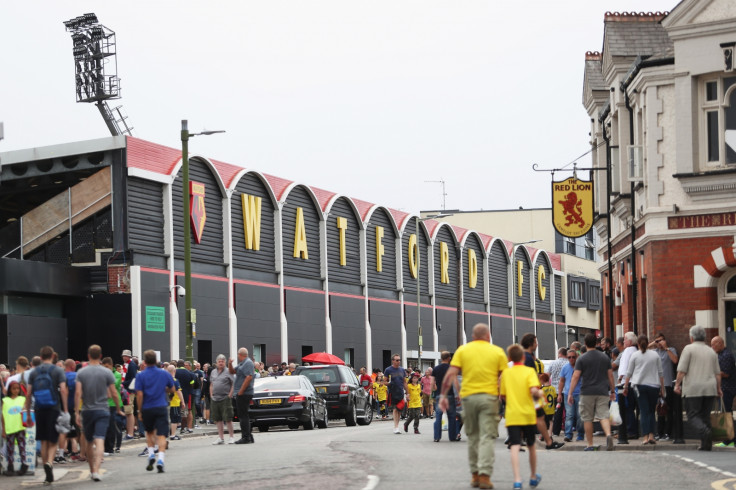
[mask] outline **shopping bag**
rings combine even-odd
[[[720,404],[715,408],[720,408],[720,410],[711,412],[710,417],[711,422],[712,440],[715,441],[731,441],[734,437],[734,431],[733,418],[731,412],[725,412],[724,407],[723,399],[720,397]]]
[[[616,426],[621,425],[622,421],[619,409],[619,405],[617,401],[613,401],[610,405],[609,412],[610,412],[609,416],[610,420],[612,426]]]

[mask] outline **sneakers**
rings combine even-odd
[[[418,429],[414,429],[414,434],[420,434],[419,430]]]
[[[570,437],[565,436],[563,440],[566,442],[571,442],[572,440],[572,438]]]
[[[156,466],[158,473],[164,473],[164,463],[162,460],[158,460]]]
[[[518,490],[522,489],[522,482],[514,482],[513,487],[513,489]]]
[[[608,435],[606,438],[606,450],[609,451],[613,451],[614,449],[614,440],[612,435]]]
[[[396,427],[395,429],[394,427],[393,433],[396,434],[400,434],[400,431],[398,427]]]
[[[127,434],[125,434],[122,439],[123,441],[127,441],[135,439],[135,437]]]
[[[67,462],[67,460],[62,456],[57,455],[53,460],[55,464],[66,464]]]
[[[114,453],[108,452],[103,452],[103,456],[106,457],[114,455]]]
[[[542,478],[540,474],[536,474],[535,477],[536,478],[530,479],[529,483],[531,488],[536,488],[539,484],[541,482]]]
[[[556,441],[553,441],[552,444],[546,446],[547,451],[548,450],[551,450],[558,449],[564,446],[564,443],[560,443]]]
[[[147,471],[152,471],[154,466],[155,458],[156,457],[150,457],[149,459],[148,457],[148,462],[146,468]]]
[[[224,445],[225,443],[223,439],[219,439],[219,438],[212,442],[212,445]]]
[[[234,437],[230,437],[228,443],[229,444],[234,444],[235,442],[235,441]]]
[[[175,435],[170,437],[170,440],[174,441],[175,440],[181,440],[181,437],[179,435]]]
[[[408,423],[404,423],[404,432],[408,432]]]
[[[584,448],[585,453],[586,452],[596,451],[598,450],[598,446],[588,446]]]
[[[195,424],[194,427],[194,429],[198,429],[201,427],[197,424]]]
[[[27,464],[23,463],[20,468],[17,472],[16,474],[17,476],[21,476],[25,475],[28,470],[29,466]]]
[[[92,473],[91,472],[90,477],[93,481],[98,482],[102,480],[100,474],[96,473]]]
[[[49,463],[44,463],[44,469],[46,478],[44,482],[45,484],[49,484],[53,482],[54,481],[53,468],[51,464]]]
[[[148,456],[148,448],[144,448],[138,455],[140,457],[144,457]]]
[[[724,448],[727,447],[733,448],[735,443],[731,442],[727,444],[723,442],[721,442],[719,443],[714,445],[714,447]]]

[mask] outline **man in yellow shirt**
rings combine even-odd
[[[463,373],[460,393],[464,414],[463,418],[465,430],[468,437],[468,454],[472,487],[488,489],[493,487],[490,478],[493,470],[494,458],[494,444],[498,434],[499,412],[499,377],[507,365],[507,357],[501,348],[492,344],[488,325],[481,323],[474,325],[472,333],[472,341],[458,348],[442,383],[439,406],[442,411],[447,411],[449,404],[446,395],[459,373]]]

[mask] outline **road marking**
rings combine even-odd
[[[380,481],[379,477],[375,475],[368,475],[368,481],[367,485],[362,489],[365,490],[371,490],[375,489]]]
[[[734,478],[723,480],[711,482],[711,488],[718,490],[730,490],[736,488],[736,479]]]

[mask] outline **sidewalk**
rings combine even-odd
[[[629,439],[629,445],[619,445],[614,435],[614,451],[684,451],[682,450],[697,451],[701,441],[693,439],[686,439],[684,444],[674,444],[671,440],[663,441],[659,441],[655,444],[642,444],[643,439]],[[570,442],[565,442],[565,445],[557,451],[583,451],[587,445],[587,441],[577,441],[574,439]],[[606,451],[606,436],[593,436],[593,447],[597,446],[599,451]],[[736,452],[736,448],[723,447],[725,448],[715,447],[715,442],[712,451],[723,452]],[[564,442],[562,434],[552,438],[559,442]],[[545,447],[545,443],[537,440],[537,446],[543,450]]]

